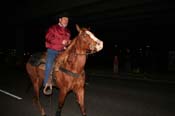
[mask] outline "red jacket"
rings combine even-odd
[[[45,37],[46,39],[45,44],[46,48],[52,49],[55,50],[63,50],[65,46],[65,45],[62,44],[62,41],[65,40],[69,41],[70,39],[70,31],[66,28],[62,27],[57,24],[52,26],[51,26],[46,33]]]

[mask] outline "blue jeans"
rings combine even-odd
[[[45,86],[49,78],[53,65],[54,61],[56,57],[59,53],[58,51],[50,49],[47,49],[47,53],[46,62],[45,74],[44,83],[43,82],[44,86]]]

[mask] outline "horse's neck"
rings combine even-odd
[[[69,68],[67,69],[74,71],[72,72],[80,73],[83,72],[81,71],[85,69],[84,68],[86,61],[86,55],[84,54],[77,54],[77,52],[80,52],[76,50],[78,49],[72,49],[70,52],[69,57],[68,55],[67,62],[65,64],[65,68]]]
[[[62,55],[63,56],[59,59],[63,58],[65,62],[60,66],[62,66],[67,69],[72,71],[76,73],[81,73],[84,69],[84,68],[86,61],[86,51],[82,50],[80,45],[81,44],[77,43],[77,39],[74,39],[70,45]],[[61,61],[63,61],[62,59]]]
[[[75,60],[76,58],[75,64],[77,64],[79,68],[84,69],[84,68],[86,61],[86,55],[76,55],[76,56]]]

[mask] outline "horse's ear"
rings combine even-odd
[[[76,24],[76,28],[79,33],[81,29],[80,28],[78,24]]]

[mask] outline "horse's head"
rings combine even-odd
[[[103,41],[99,40],[91,31],[90,33],[90,30],[86,28],[81,28],[77,25],[76,24],[76,28],[79,33],[78,36],[80,40],[81,44],[81,46],[84,46],[82,47],[88,51],[93,52],[91,53],[97,52],[101,50],[102,50],[103,46]]]

